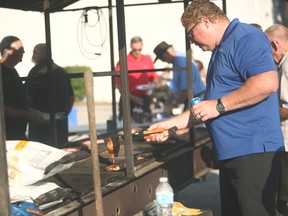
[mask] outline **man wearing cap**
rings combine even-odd
[[[2,82],[4,103],[5,124],[6,134],[6,140],[16,140],[27,139],[25,134],[28,121],[32,121],[36,123],[43,123],[44,121],[40,114],[40,113],[28,110],[28,105],[26,100],[25,89],[20,77],[18,73],[15,68],[18,63],[22,61],[24,50],[22,43],[20,39],[14,36],[8,36],[3,38],[0,44],[1,60],[0,74]]]
[[[165,114],[170,115],[173,108],[178,106],[179,104],[184,103],[185,107],[184,108],[185,111],[188,107],[187,98],[188,95],[187,90],[187,74],[186,70],[173,70],[173,94],[171,98],[167,100],[165,107]],[[163,41],[157,45],[154,50],[156,57],[154,62],[159,59],[163,61],[168,63],[172,63],[174,68],[186,67],[186,54],[175,50],[172,45],[170,45],[164,41]],[[205,86],[203,82],[199,71],[195,63],[192,61],[193,85],[193,92],[195,97],[202,97],[205,90]]]

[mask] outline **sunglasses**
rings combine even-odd
[[[137,52],[137,51],[141,52],[143,50],[141,49],[132,49],[133,52]]]

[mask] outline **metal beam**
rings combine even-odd
[[[126,42],[125,21],[124,4],[124,0],[117,0],[117,20],[118,34],[119,54],[120,68],[121,90],[122,104],[120,104],[123,108],[123,115],[124,137],[125,148],[126,168],[126,173],[127,177],[132,177],[134,173],[134,169],[133,152],[132,146],[131,123],[130,101],[129,92],[128,74],[127,67],[127,57]]]

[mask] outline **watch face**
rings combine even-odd
[[[220,101],[222,100],[218,100],[218,102],[216,108],[219,113],[224,113],[225,112],[225,108],[222,102]]]

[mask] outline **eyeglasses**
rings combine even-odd
[[[132,49],[133,52],[137,52],[137,51],[141,52],[143,50],[141,49]]]
[[[193,31],[196,26],[202,21],[200,20],[188,31],[187,31],[186,35],[187,33],[187,37],[189,37],[189,39],[193,39]]]

